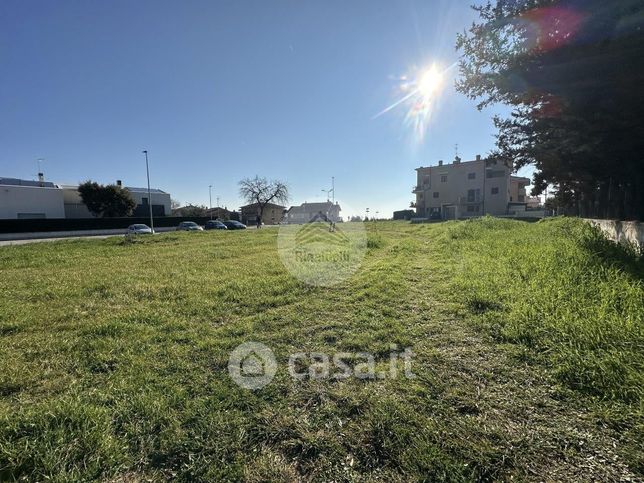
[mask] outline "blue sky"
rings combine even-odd
[[[294,204],[325,199],[331,176],[335,176],[337,197],[347,208],[342,214],[364,213],[366,207],[385,215],[409,205],[416,166],[435,164],[438,159],[452,159],[456,142],[463,160],[488,152],[494,143],[491,114],[506,111],[502,106],[478,112],[473,102],[453,90],[454,69],[448,72],[422,141],[404,124],[404,105],[374,119],[376,114],[399,98],[400,77],[435,62],[445,68],[458,60],[454,47],[456,33],[468,27],[475,18],[467,2],[447,0],[425,1],[344,0],[294,1],[56,1],[4,0],[0,4],[0,176],[35,178],[38,158],[44,158],[43,169],[48,180],[71,183],[92,179],[106,184],[120,178],[126,185],[145,186],[145,165],[141,149],[149,149],[152,185],[167,191],[183,203],[208,203],[208,185],[213,184],[213,205],[217,196],[231,209],[241,206],[236,184],[242,177],[258,175],[288,181]]]

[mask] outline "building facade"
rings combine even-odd
[[[19,219],[36,218],[40,219],[53,218],[65,218],[64,199],[63,190],[56,184],[42,180],[38,181],[24,180],[13,178],[0,178],[0,219]]]
[[[435,166],[417,168],[417,183],[413,190],[416,197],[416,217],[435,219],[453,219],[480,216],[485,214],[498,215],[508,214],[508,205],[512,195],[525,197],[525,186],[529,184],[529,178],[511,177],[511,169],[503,164],[481,158],[478,154],[475,160],[463,162],[457,156],[451,164],[446,164],[441,161]]]
[[[62,185],[50,182],[45,182],[41,175],[40,181],[23,180],[14,178],[0,178],[0,219],[33,218],[92,218],[93,216],[84,204],[78,191],[78,185]],[[158,189],[151,189],[152,206],[154,216],[169,216],[171,212],[171,203],[170,194]],[[147,188],[125,187],[131,194],[137,205],[132,216],[149,216],[149,197]]]
[[[340,205],[336,202],[335,204],[330,201],[325,201],[327,202],[304,203],[299,206],[292,206],[286,213],[286,221],[291,224],[300,224],[307,223],[316,219],[322,219],[334,222],[341,221],[340,215],[341,209]]]
[[[286,207],[276,204],[268,203],[264,208],[261,220],[264,225],[276,225],[281,223],[284,217]],[[260,212],[260,208],[258,202],[240,207],[242,223],[252,225],[257,224],[257,220]]]

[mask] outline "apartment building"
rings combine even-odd
[[[530,179],[511,176],[511,169],[504,165],[477,155],[475,160],[463,162],[458,156],[451,164],[439,161],[437,166],[423,167],[416,168],[417,174],[417,183],[412,192],[416,194],[416,216],[435,219],[454,219],[486,215],[504,215],[508,213],[508,204],[515,195],[517,200],[521,195],[525,201],[525,186],[529,184]]]

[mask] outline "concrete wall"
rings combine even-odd
[[[617,242],[623,243],[627,242],[632,243],[639,247],[640,249],[644,249],[644,223],[632,221],[607,220],[591,219],[586,219],[586,221],[599,227],[606,235],[610,239]]]
[[[0,185],[0,219],[13,219],[29,217],[50,218],[64,218],[65,214],[63,196],[63,190],[57,187],[51,188],[49,187],[29,186]]]

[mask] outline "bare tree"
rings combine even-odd
[[[248,178],[242,179],[239,183],[239,190],[240,196],[250,204],[257,204],[258,226],[260,226],[264,210],[267,204],[272,203],[287,203],[289,200],[288,186],[284,182],[277,180],[268,180],[263,177],[256,176],[253,178]]]

